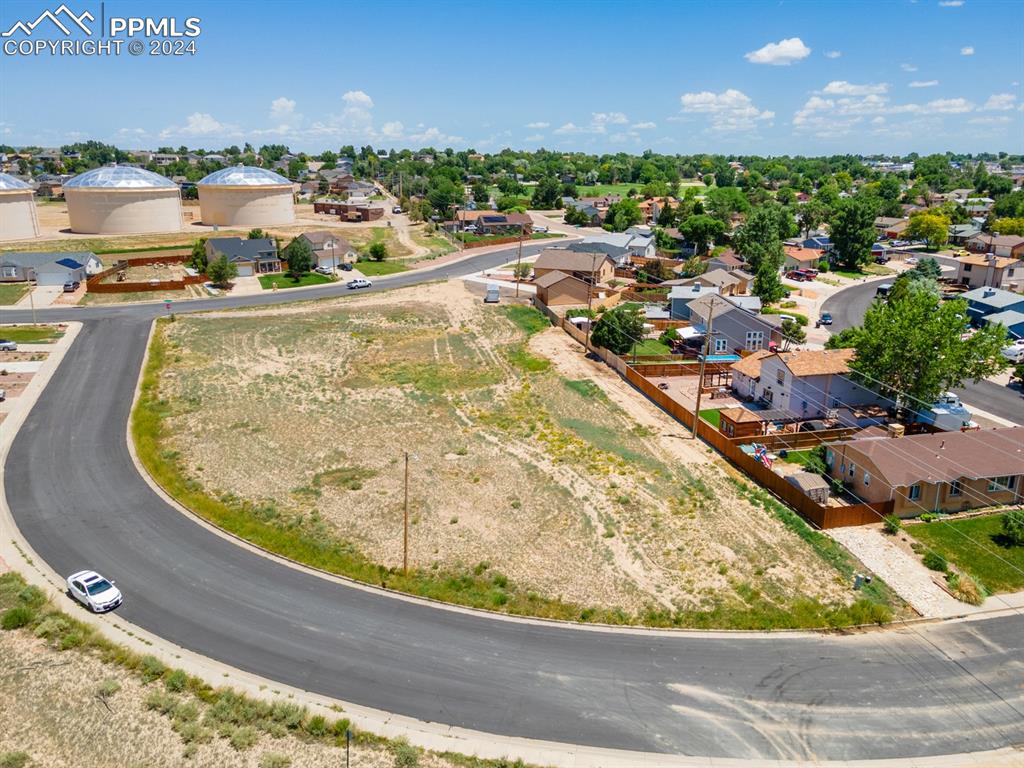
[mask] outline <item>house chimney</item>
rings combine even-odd
[[[995,289],[992,287],[986,287],[983,293],[983,297],[990,297],[995,295]]]
[[[905,429],[904,425],[896,423],[891,423],[886,426],[887,433],[890,438],[894,439],[904,437]]]

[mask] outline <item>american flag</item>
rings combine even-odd
[[[754,444],[754,457],[762,463],[767,468],[771,469],[772,467],[773,461],[769,455],[768,449],[762,444]]]

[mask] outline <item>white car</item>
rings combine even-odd
[[[917,265],[919,261],[917,257],[910,256],[905,261],[905,263],[909,265]]]
[[[367,288],[372,285],[371,281],[366,279],[361,278],[357,278],[352,280],[347,283],[347,289],[354,289]]]
[[[68,576],[66,581],[69,593],[73,597],[95,613],[103,613],[114,609],[121,605],[123,601],[122,594],[113,582],[109,581],[93,570],[84,570]]]
[[[8,340],[0,339],[0,351],[17,351],[18,347],[16,342]]]
[[[1002,349],[1001,353],[1005,358],[1014,363],[1019,363],[1024,362],[1024,339],[1018,339],[1008,346]]]

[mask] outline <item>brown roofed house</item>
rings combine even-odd
[[[537,279],[549,272],[560,271],[585,282],[606,283],[614,277],[614,262],[606,253],[574,251],[566,249],[548,248],[543,250],[534,264],[534,274]]]

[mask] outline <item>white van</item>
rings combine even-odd
[[[488,284],[486,294],[484,299],[484,303],[500,303],[500,290],[498,285],[494,284]]]

